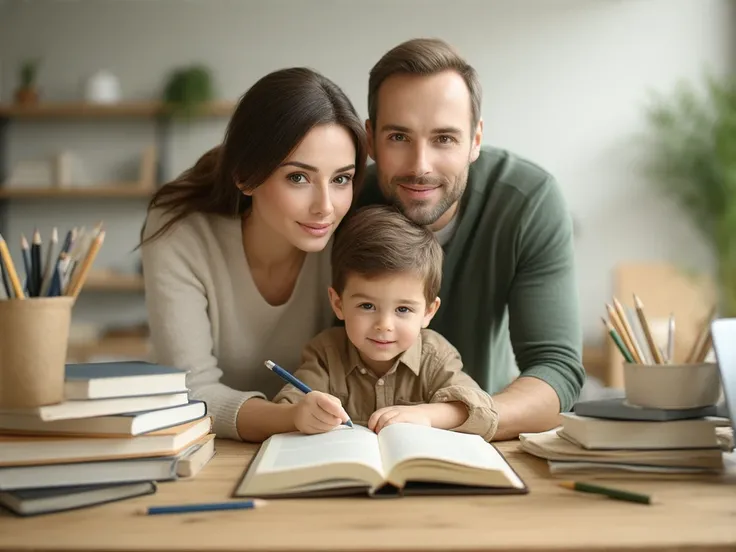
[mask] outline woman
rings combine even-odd
[[[157,362],[188,370],[187,384],[192,398],[206,401],[218,437],[259,441],[271,432],[268,426],[289,415],[285,407],[268,401],[285,383],[263,365],[268,358],[288,369],[296,369],[304,343],[332,322],[327,292],[330,281],[328,244],[334,231],[351,206],[354,190],[362,181],[367,155],[363,125],[349,99],[334,83],[309,69],[293,68],[274,72],[262,78],[242,97],[230,121],[222,144],[206,153],[176,180],[163,186],[153,197],[142,233],[142,258],[151,338]]]

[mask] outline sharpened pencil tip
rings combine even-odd
[[[269,360],[268,360],[263,364],[270,370],[272,370],[275,365],[276,364]]]

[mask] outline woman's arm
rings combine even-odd
[[[187,370],[187,383],[191,398],[204,401],[213,419],[213,431],[221,438],[239,439],[252,436],[247,427],[248,412],[258,410],[257,414],[273,415],[261,410],[266,407],[260,404],[239,413],[249,399],[266,397],[258,391],[239,391],[220,383],[222,372],[213,353],[212,329],[208,312],[215,305],[209,305],[202,279],[202,271],[209,268],[202,252],[201,242],[192,227],[179,224],[166,233],[141,247],[146,300],[151,339],[157,362]],[[148,220],[147,233],[156,231],[155,220]],[[220,304],[219,308],[232,308]]]

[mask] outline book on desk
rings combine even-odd
[[[154,492],[158,482],[193,476],[214,456],[214,436],[211,432],[212,422],[204,402],[190,399],[185,384],[185,371],[144,362],[112,362],[66,365],[65,400],[60,403],[32,409],[5,409],[0,412],[0,504],[19,515],[31,515],[87,506]]]
[[[266,440],[260,447],[233,493],[234,497],[284,498],[289,497],[319,497],[349,495],[362,495],[372,497],[396,497],[405,495],[486,494],[523,494],[529,492],[526,485],[497,449],[479,436],[406,423],[397,423],[385,427],[379,434],[359,425],[349,428],[342,426],[326,433],[311,435],[292,433],[275,435]]]

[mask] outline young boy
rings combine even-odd
[[[293,404],[292,418],[294,429],[309,434],[326,432],[348,420],[377,432],[391,423],[406,422],[477,434],[489,442],[496,431],[498,419],[492,400],[462,368],[461,356],[450,343],[433,330],[426,329],[440,305],[439,293],[444,252],[430,230],[414,224],[393,207],[371,206],[360,210],[345,221],[336,236],[332,251],[332,286],[328,290],[332,309],[345,326],[331,328],[317,335],[304,348],[301,367],[293,374],[313,390],[306,395],[288,383],[274,398],[273,402]]]

